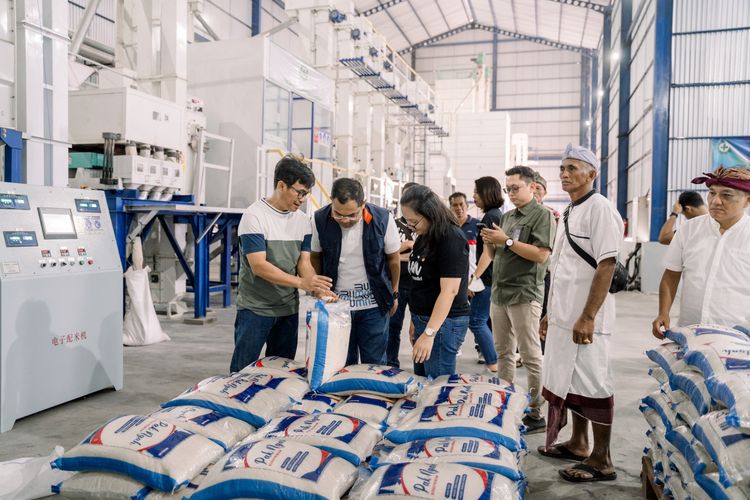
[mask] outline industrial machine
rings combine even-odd
[[[123,299],[122,270],[104,192],[6,183],[0,184],[0,433],[10,430],[17,419],[108,387],[120,390],[123,384],[122,318]]]

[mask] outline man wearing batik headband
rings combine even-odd
[[[750,204],[750,171],[743,169],[731,169],[719,168],[713,173],[708,173],[693,180],[695,184],[705,184],[709,188],[708,201],[709,214],[693,218],[683,224],[670,245],[665,258],[666,269],[661,280],[659,294],[659,314],[653,323],[653,335],[660,339],[664,338],[664,331],[670,328],[670,312],[680,280],[682,284],[679,320],[679,326],[694,324],[713,324],[731,326],[750,323],[750,308],[747,303],[750,292],[750,217],[745,213]]]
[[[558,471],[564,479],[573,482],[586,482],[612,480],[617,476],[609,453],[614,403],[612,374],[609,351],[610,336],[614,332],[615,318],[614,295],[608,294],[624,232],[623,221],[609,200],[594,191],[593,184],[598,174],[599,162],[594,153],[585,148],[569,145],[564,152],[560,170],[561,183],[571,200],[560,221],[550,265],[551,283],[547,317],[540,324],[540,335],[546,335],[546,346],[543,365],[543,395],[548,402],[548,423],[546,444],[538,448],[540,455],[583,462]],[[571,439],[554,445],[560,430],[567,424],[567,410],[571,410],[573,423]],[[594,443],[590,454],[588,437],[589,421],[593,427]],[[573,247],[571,240],[580,252],[585,252],[591,258],[586,260]],[[595,269],[587,260],[596,261]]]

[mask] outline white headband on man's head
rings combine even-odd
[[[581,146],[577,146],[569,143],[566,148],[561,159],[576,159],[588,163],[598,172],[600,168],[600,162],[594,153],[590,150]]]

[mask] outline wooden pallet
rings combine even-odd
[[[656,484],[653,471],[653,464],[651,458],[647,456],[642,456],[642,469],[641,474],[642,496],[649,500],[660,500],[664,498],[663,493],[663,487]]]

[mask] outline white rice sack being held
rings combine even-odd
[[[411,396],[417,392],[421,384],[422,378],[400,369],[384,365],[360,364],[347,367],[341,370],[328,381],[318,388],[318,392],[339,395],[349,395],[361,393],[372,394],[395,399]]]
[[[741,428],[750,432],[750,371],[737,371],[714,376],[706,381],[706,385],[713,399],[728,408],[727,417],[727,422],[730,426]]]
[[[518,393],[504,390],[496,385],[484,384],[475,384],[471,385],[447,385],[443,386],[435,385],[426,386],[419,394],[418,406],[429,406],[445,404],[466,404],[471,405],[481,403],[500,408],[506,408],[509,414],[517,414],[520,421],[529,403],[529,395],[522,393]]]
[[[54,468],[71,471],[89,471],[112,472],[126,475],[135,480],[155,489],[172,492],[186,485],[208,465],[216,461],[224,452],[222,447],[209,439],[178,427],[166,421],[150,417],[130,415],[116,418],[97,430],[61,457],[51,463]]]
[[[728,342],[717,342],[699,346],[685,355],[685,362],[690,366],[698,370],[707,378],[735,371],[744,370],[750,370],[750,342],[726,341]]]
[[[659,365],[665,372],[668,377],[675,373],[684,370],[687,366],[683,359],[684,355],[682,347],[677,342],[670,342],[661,345],[653,349],[647,350],[646,354],[649,359]]]
[[[526,448],[520,434],[518,416],[507,413],[505,409],[482,404],[471,405],[457,404],[420,407],[407,415],[399,422],[397,426],[387,432],[385,438],[394,443],[401,444],[415,440],[445,437],[468,437],[488,440],[505,447],[514,452]]]
[[[307,371],[303,362],[298,362],[290,359],[277,356],[267,356],[256,361],[244,368],[241,372],[250,371],[251,368],[257,368],[267,370],[273,370],[285,373],[297,375],[298,377],[305,378],[307,377]]]
[[[382,432],[386,427],[386,421],[393,406],[393,402],[390,399],[378,396],[368,395],[352,395],[338,405],[333,411],[338,414],[353,417],[366,422]]]
[[[311,393],[308,393],[303,397],[301,401],[297,402],[291,407],[289,408],[288,412],[294,414],[301,415],[317,413],[325,413],[333,411],[333,408],[343,400],[343,398],[331,395]]]
[[[178,407],[164,408],[151,414],[151,417],[167,421],[192,432],[206,437],[219,444],[227,451],[237,443],[255,431],[255,428],[245,422],[215,410],[193,406],[176,406]]]
[[[357,466],[369,456],[381,435],[379,431],[359,419],[333,413],[319,413],[311,415],[282,417],[272,420],[268,425],[259,430],[257,434],[247,439],[249,441],[260,438],[296,440],[322,449],[342,458]]]
[[[255,383],[257,378],[251,375],[246,375],[239,373],[226,376],[216,376],[203,380],[172,400],[161,404],[163,408],[190,405],[216,410],[241,420],[256,428],[265,425],[273,416],[289,407],[292,402],[289,396],[269,387]]]
[[[750,338],[742,332],[733,328],[717,325],[692,325],[669,330],[664,334],[668,339],[678,343],[685,353],[695,350],[700,346],[713,343],[737,342],[750,344]]]
[[[319,389],[321,385],[327,382],[337,373],[346,366],[351,326],[351,317],[348,302],[343,301],[331,303],[327,303],[321,300],[316,300],[306,314],[306,347],[305,362],[308,372],[308,379],[311,390],[315,391]]]
[[[458,385],[491,384],[498,387],[503,390],[521,392],[525,392],[525,389],[520,389],[514,384],[493,375],[481,374],[453,374],[439,376],[431,380],[428,384],[435,386]]]
[[[411,462],[428,463],[440,463],[445,462],[456,463],[500,474],[513,480],[523,480],[523,474],[519,471],[517,454],[490,441],[472,438],[464,438],[447,437],[425,440],[419,440],[383,449],[378,456],[373,456],[369,465],[374,468],[401,463]]]
[[[274,389],[288,396],[295,401],[301,400],[304,395],[310,391],[309,385],[304,378],[290,372],[282,372],[278,370],[253,367],[239,373],[245,380]]]
[[[724,487],[729,487],[736,484],[749,482],[750,478],[750,435],[728,425],[726,421],[727,411],[715,411],[701,417],[693,429],[693,434],[704,446],[718,468],[721,482]]]
[[[717,408],[711,398],[708,390],[706,386],[704,377],[700,374],[693,371],[687,370],[682,372],[673,374],[670,378],[670,387],[674,390],[679,389],[688,396],[698,411],[698,413],[702,415]]]
[[[370,478],[354,488],[352,496],[361,500],[387,499],[392,500],[414,498],[429,499],[496,500],[505,500],[520,499],[524,497],[525,481],[514,481],[504,476],[458,464],[446,463],[402,463],[382,467],[376,470]]]
[[[356,479],[356,468],[350,463],[316,447],[292,440],[278,439],[263,439],[242,444],[233,450],[211,470],[201,486],[190,498],[194,500],[216,500],[242,498],[252,498],[278,500],[338,499],[349,489]]]

